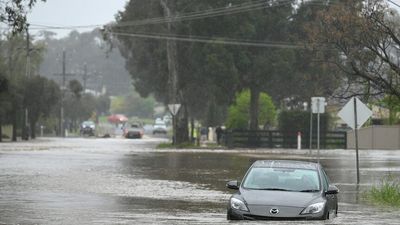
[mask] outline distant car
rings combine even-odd
[[[142,126],[138,123],[134,123],[130,124],[124,128],[124,137],[127,138],[142,138],[144,133],[144,130]]]
[[[338,204],[337,195],[339,191],[337,187],[330,184],[328,177],[320,164],[309,162],[277,160],[261,160],[255,162],[249,169],[240,185],[238,181],[231,181],[227,183],[227,188],[238,190],[238,192],[231,196],[228,206],[227,215],[227,220],[323,220],[328,219],[333,215],[337,215],[338,209]]]
[[[86,121],[82,122],[82,123],[80,127],[80,133],[81,135],[85,135],[94,136],[95,134],[95,123],[92,121]]]
[[[167,134],[167,127],[164,121],[160,120],[156,120],[155,124],[153,126],[153,135],[158,134]]]

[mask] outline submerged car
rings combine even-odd
[[[320,164],[309,162],[282,160],[261,160],[253,163],[247,172],[241,184],[237,181],[230,181],[226,184],[228,188],[238,190],[238,192],[232,195],[229,201],[227,212],[227,220],[325,220],[337,215],[338,209],[338,204],[337,195],[339,191],[337,187],[331,184],[324,170]]]
[[[133,123],[124,128],[124,137],[127,138],[142,138],[144,133],[144,129],[143,128],[140,124],[136,123]]]
[[[85,135],[94,136],[95,134],[95,123],[92,121],[85,121],[81,124],[80,129],[80,133],[81,135]]]

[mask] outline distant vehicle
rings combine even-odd
[[[160,120],[156,120],[154,125],[153,126],[153,135],[158,134],[167,134],[167,127],[164,121]]]
[[[85,121],[81,124],[80,129],[80,133],[81,135],[85,135],[94,136],[95,134],[95,123],[92,121]]]
[[[124,129],[124,137],[127,138],[142,138],[144,133],[144,130],[140,123],[133,123],[132,124],[128,124]]]
[[[337,215],[338,209],[338,204],[337,195],[339,191],[337,187],[330,184],[328,177],[320,164],[308,162],[277,160],[261,160],[255,162],[249,169],[240,185],[237,181],[231,181],[227,183],[227,188],[239,190],[239,191],[230,197],[227,213],[227,220],[302,220],[323,220],[328,219],[333,215]]]

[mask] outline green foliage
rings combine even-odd
[[[38,0],[9,0],[5,1],[0,1],[0,22],[2,23],[6,23],[11,26],[12,29],[14,33],[21,32],[26,26],[27,20],[27,16],[26,12],[30,10],[29,9],[33,7],[34,5]],[[40,0],[44,2],[47,0]]]
[[[230,106],[228,110],[228,115],[226,123],[226,126],[231,129],[247,129],[249,124],[249,119],[250,93],[249,89],[241,92],[237,96],[235,104]],[[268,126],[272,126],[275,124],[276,116],[276,110],[274,105],[270,96],[265,93],[261,93],[259,100],[259,123]]]
[[[310,112],[293,110],[291,111],[283,111],[279,113],[278,120],[278,129],[288,133],[302,132],[304,134],[308,134],[310,130]],[[320,114],[320,129],[322,135],[329,129],[329,125],[330,117],[329,113]],[[317,116],[315,113],[313,116],[313,133],[317,132],[316,131],[317,121]]]
[[[132,91],[132,93],[126,96],[121,96],[115,97],[112,99],[111,106],[111,112],[114,113],[119,113],[124,114],[130,117],[135,116],[141,118],[152,118],[154,113],[154,109],[156,102],[152,97],[143,98],[139,96],[140,95]]]
[[[396,96],[391,95],[387,95],[379,102],[380,104],[380,105],[388,109],[389,111],[388,125],[398,124],[400,121],[399,115],[400,113],[400,99]]]
[[[74,80],[69,81],[68,87],[75,96],[75,97],[80,98],[83,90],[83,87],[79,81],[74,79]]]
[[[235,94],[244,89],[249,89],[256,100],[259,92],[267,92],[276,102],[289,97],[296,103],[312,96],[320,95],[329,96],[338,84],[328,63],[315,62],[314,52],[309,49],[294,49],[277,46],[265,48],[243,45],[229,45],[196,42],[166,41],[161,38],[133,38],[128,35],[115,35],[114,38],[118,39],[119,47],[133,80],[133,84],[142,97],[153,94],[157,100],[166,104],[170,102],[168,79],[170,68],[177,68],[179,101],[182,105],[183,118],[178,121],[180,128],[187,128],[188,117],[201,121],[208,125],[217,125],[223,121],[229,110],[231,115],[241,114],[240,110],[228,109],[235,99]],[[238,13],[231,13],[199,19],[176,21],[169,28],[167,23],[156,23],[144,26],[117,26],[108,28],[113,32],[152,34],[156,33],[162,36],[175,36],[192,38],[217,39],[222,42],[236,40],[258,41],[273,43],[286,43],[307,42],[304,25],[315,20],[315,16],[307,8],[295,9],[295,0],[290,0],[284,3],[280,1],[268,1],[270,7]],[[120,12],[116,19],[118,25],[151,18],[167,16],[165,11],[169,11],[173,16],[191,12],[206,10],[229,8],[228,4],[232,7],[237,7],[243,4],[254,4],[253,0],[242,0],[222,1],[208,0],[196,1],[186,0],[166,1],[164,5],[158,0],[137,0],[128,2],[124,11]],[[258,127],[256,102],[251,100],[251,127]],[[176,45],[176,60],[167,61],[168,43]],[[247,127],[248,119],[236,115],[235,127]],[[185,129],[178,128],[178,132],[187,133]],[[260,119],[260,125],[265,122]],[[328,59],[331,54],[326,54]],[[106,32],[106,36],[111,34]]]
[[[390,177],[386,177],[381,181],[380,185],[372,187],[370,190],[365,193],[365,196],[368,201],[374,204],[384,205],[389,206],[396,207],[400,207],[400,181],[392,176],[388,176]]]
[[[49,116],[53,108],[60,102],[61,92],[59,86],[54,82],[42,77],[34,76],[27,79],[25,83],[24,94],[24,104],[27,108],[29,113],[28,114],[29,119],[31,128],[31,132],[33,139],[35,136],[35,130],[36,124],[40,117],[45,117]]]
[[[158,147],[155,148],[160,149],[190,149],[197,148],[199,147],[192,143],[190,143],[184,142],[186,143],[181,143],[177,145],[173,145],[172,143],[162,143],[156,146]]]

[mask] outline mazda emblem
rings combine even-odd
[[[272,214],[275,215],[279,213],[279,210],[277,208],[273,208],[269,211],[271,215]]]

